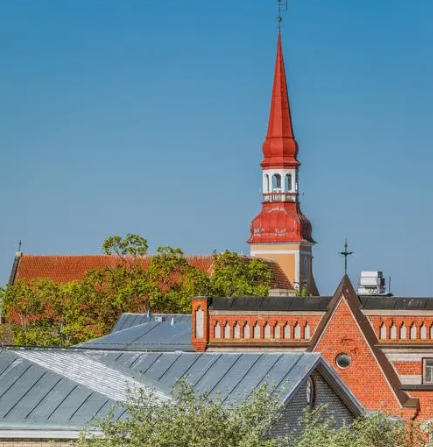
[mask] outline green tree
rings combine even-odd
[[[138,235],[128,233],[123,239],[121,236],[111,236],[107,238],[104,242],[102,246],[103,252],[107,255],[116,255],[120,257],[124,258],[128,256],[144,256],[147,254],[148,246],[148,240]]]
[[[162,401],[150,392],[141,391],[139,397],[130,400],[125,406],[129,415],[128,419],[113,421],[110,416],[100,421],[98,427],[103,433],[103,437],[92,437],[88,431],[83,433],[79,442],[79,447],[124,447],[126,444],[131,447],[274,447],[287,445],[285,439],[281,438],[272,439],[266,435],[279,416],[279,399],[265,387],[258,388],[250,397],[242,402],[234,409],[223,406],[221,399],[211,399],[208,395],[195,393],[191,386],[182,381],[177,384],[169,401]]]
[[[217,296],[267,296],[273,281],[273,273],[267,263],[260,259],[256,258],[249,258],[230,251],[225,251],[221,253],[214,253],[213,258],[213,272],[210,280],[211,294]]]
[[[83,431],[79,443],[79,447],[156,447],[323,447],[425,447],[426,435],[417,425],[407,423],[380,412],[358,419],[349,425],[338,425],[336,420],[329,412],[325,405],[313,410],[305,410],[299,421],[299,429],[288,434],[284,437],[276,435],[273,429],[282,414],[280,396],[273,390],[266,387],[260,387],[234,408],[225,406],[219,398],[213,399],[208,395],[196,393],[186,381],[179,381],[172,392],[171,399],[167,401],[159,399],[152,391],[140,390],[139,394],[124,404],[129,418],[114,421],[111,414],[97,421],[92,428],[102,431],[103,436],[93,437],[90,428]]]
[[[28,283],[18,280],[2,293],[3,316],[12,327],[14,343],[22,345],[71,345],[104,335],[109,332],[122,312],[142,313],[150,308],[153,312],[170,313],[186,313],[191,311],[191,300],[193,296],[213,295],[218,296],[267,295],[273,279],[272,271],[266,263],[258,259],[250,259],[228,251],[220,254],[214,254],[212,274],[200,270],[189,264],[180,248],[158,247],[155,255],[143,257],[147,252],[148,246],[146,239],[138,235],[129,234],[124,238],[117,236],[109,237],[103,244],[104,253],[114,258],[113,266],[88,271],[82,280],[66,283],[58,283],[45,279],[39,279]]]
[[[383,412],[377,412],[355,420],[352,424],[338,427],[334,418],[327,413],[326,405],[311,411],[305,411],[303,416],[300,420],[301,434],[297,437],[291,437],[288,447],[315,447],[319,446],[334,447],[424,447],[428,433],[419,425],[413,423],[409,424],[400,419],[395,418]]]

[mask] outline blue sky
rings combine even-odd
[[[0,251],[0,284],[6,283],[18,241],[22,238],[24,252],[36,254],[98,254],[103,240],[111,234],[138,233],[148,238],[152,249],[160,245],[180,246],[186,253],[206,254],[223,248],[246,253],[250,221],[260,209],[260,149],[266,132],[276,44],[276,1],[270,0],[163,0],[19,0],[0,3],[0,206],[1,214]],[[433,70],[433,2],[429,0],[291,0],[283,28],[283,42],[295,130],[300,147],[302,208],[313,224],[315,240],[315,275],[322,294],[332,293],[342,276],[342,261],[338,254],[346,236],[355,253],[349,265],[351,280],[356,281],[361,270],[379,269],[392,276],[393,292],[406,295],[432,295],[433,213],[432,170]]]

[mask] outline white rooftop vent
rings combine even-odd
[[[362,271],[359,281],[358,292],[359,295],[381,295],[386,294],[385,278],[382,271]]]

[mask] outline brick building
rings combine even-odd
[[[433,416],[433,298],[406,298],[390,296],[358,295],[346,275],[333,296],[313,297],[214,298],[198,297],[193,300],[192,325],[192,344],[197,351],[283,351],[320,352],[348,386],[367,410],[386,410],[409,420],[429,421]]]

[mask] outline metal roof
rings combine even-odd
[[[283,401],[288,401],[314,370],[318,370],[334,387],[339,395],[354,412],[362,413],[359,405],[329,366],[315,353],[209,353],[151,352],[145,353],[74,349],[8,348],[0,351],[0,439],[3,431],[20,430],[29,434],[39,430],[42,438],[48,432],[60,431],[78,434],[79,430],[96,417],[106,415],[110,408],[114,405],[114,419],[127,417],[126,412],[117,402],[125,399],[129,390],[139,388],[153,388],[158,398],[167,399],[175,382],[181,378],[186,378],[198,392],[208,392],[214,397],[219,396],[226,405],[234,405],[249,395],[257,387],[265,383],[276,386]]]
[[[154,352],[142,353],[125,352],[121,353],[94,351],[86,353],[110,367],[133,372],[135,377],[140,378],[145,382],[149,381],[157,386],[160,391],[168,394],[177,380],[184,378],[190,382],[198,392],[205,392],[214,397],[219,396],[224,402],[233,404],[246,397],[257,387],[265,383],[270,385],[275,384],[276,388],[284,392],[284,398],[289,397],[298,386],[314,368],[321,358],[319,354],[313,353],[195,353],[173,352],[158,353]]]
[[[191,328],[191,315],[153,315],[149,318],[147,315],[131,314],[124,314],[116,324],[117,330],[103,337],[79,344],[77,347],[85,348],[115,350],[144,351],[183,351],[192,352],[194,350],[191,344],[192,335]],[[144,321],[142,324],[133,325],[140,321]],[[118,329],[126,326],[126,329]],[[126,324],[118,324],[122,322]]]
[[[176,322],[181,322],[185,319],[188,319],[189,323],[191,316],[188,314],[168,314],[136,313],[123,313],[119,318],[110,333],[112,333],[149,322],[161,319],[170,320],[174,318]]]
[[[433,310],[433,297],[399,297],[391,296],[393,297],[385,296],[359,296],[363,309],[380,310]]]
[[[33,361],[20,354],[19,350],[1,350],[0,355],[0,429],[32,429],[48,428],[52,430],[76,430],[81,428],[96,416],[105,416],[111,407],[115,408],[114,418],[117,419],[123,415],[124,409],[117,405],[114,399],[107,397],[107,393],[102,394],[91,387],[66,375],[67,370],[72,366],[77,359],[72,357],[64,364],[62,373]],[[102,377],[101,383],[105,381]]]
[[[326,311],[328,307],[331,297],[324,296],[322,297],[239,297],[223,298],[219,297],[213,298],[209,309],[217,310],[240,311]]]

